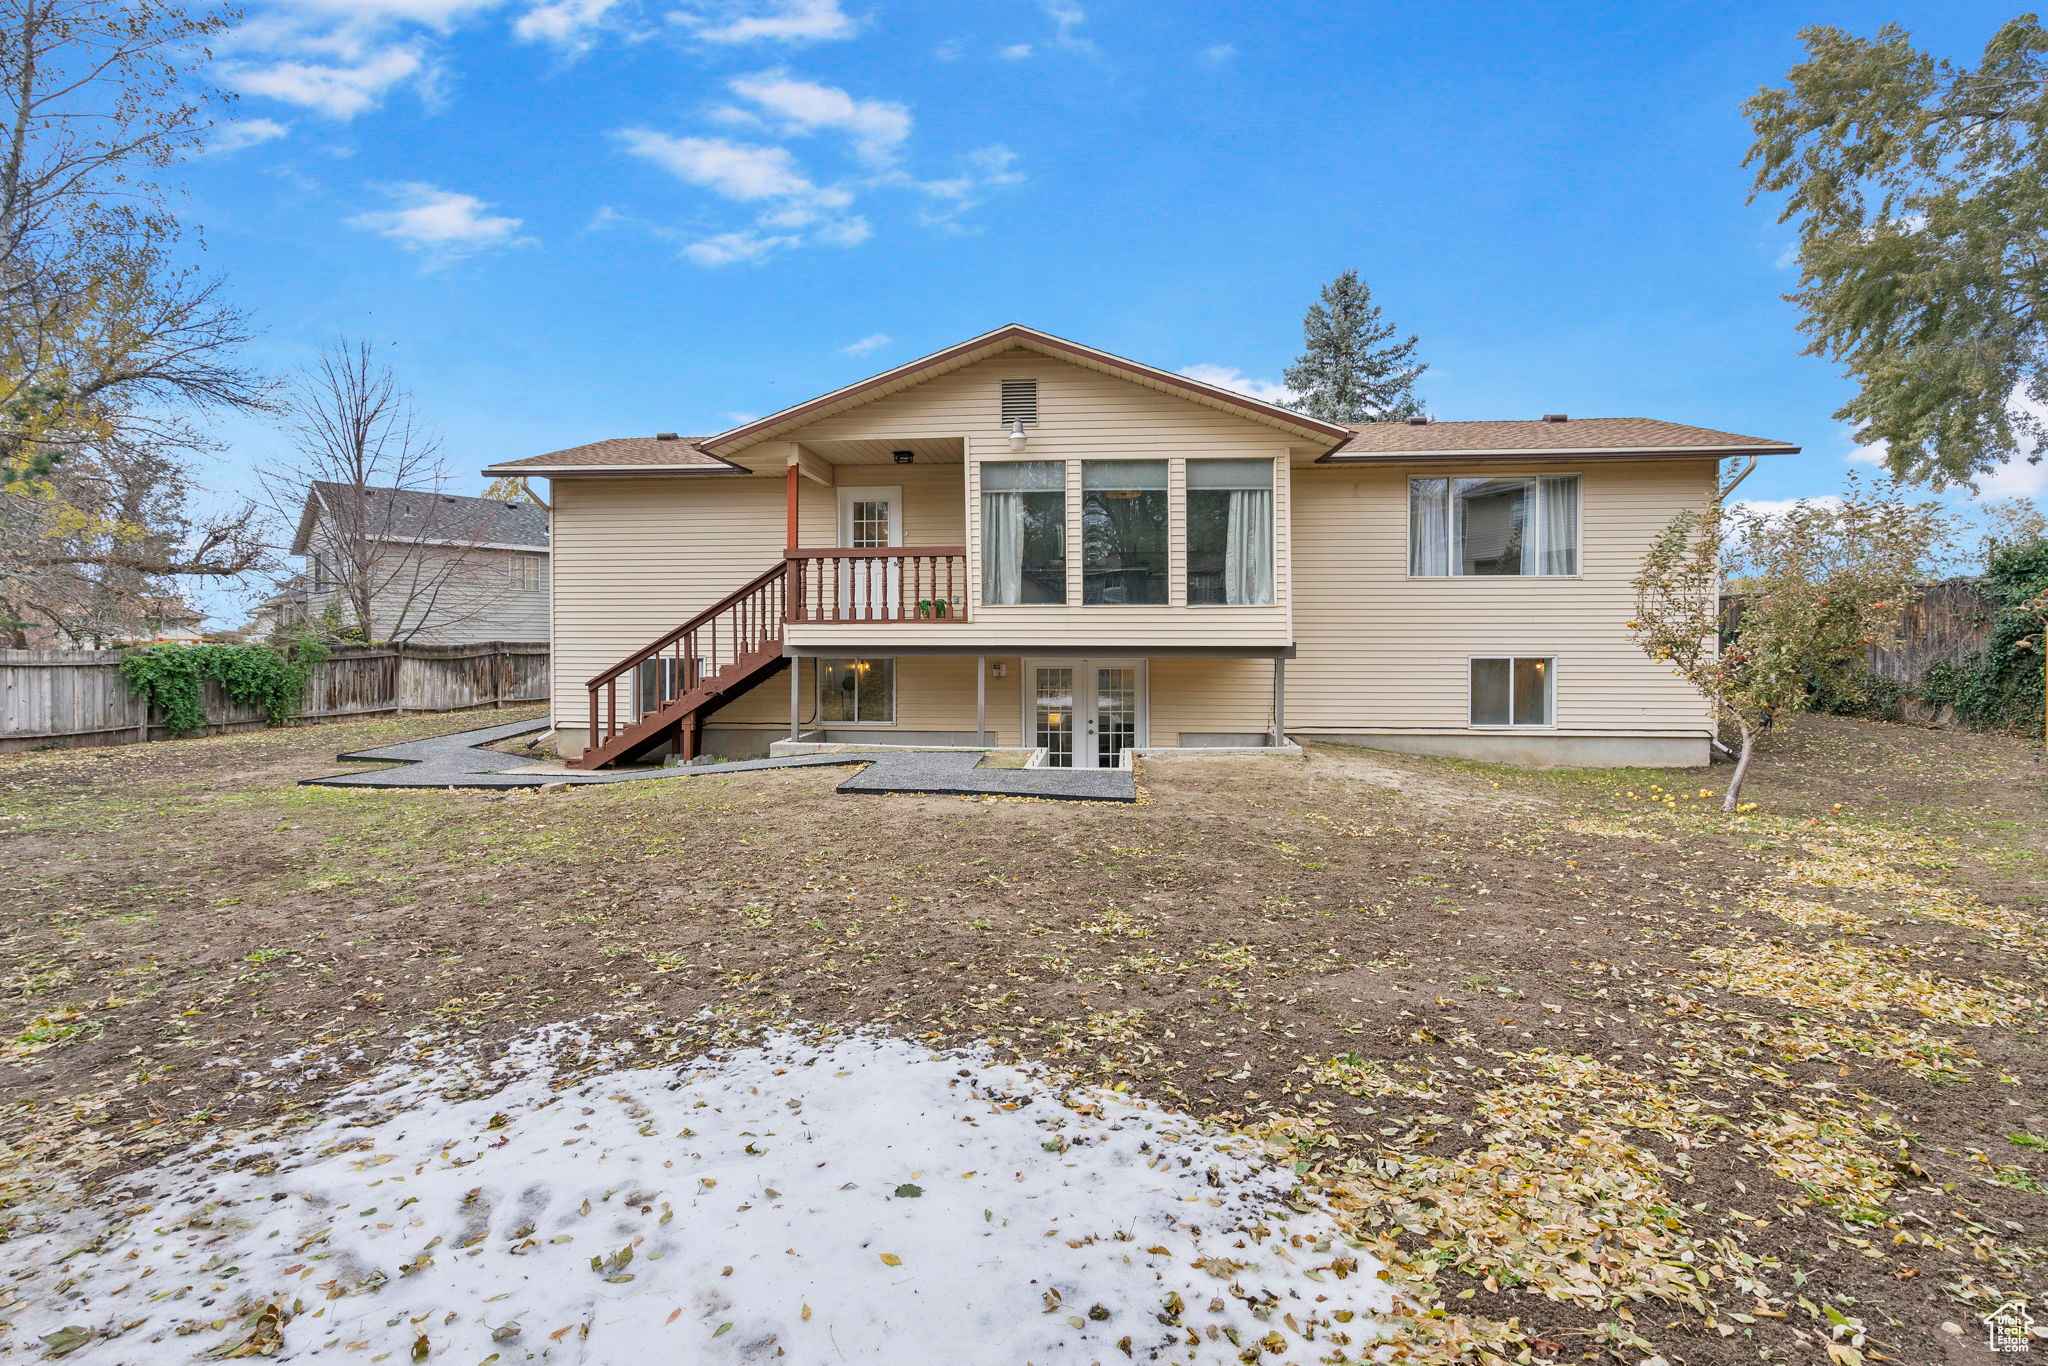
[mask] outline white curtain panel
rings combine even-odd
[[[1449,573],[1448,481],[1440,478],[1411,479],[1411,555],[1410,574],[1414,576],[1439,576]]]
[[[1572,575],[1578,573],[1578,525],[1579,481],[1576,476],[1552,476],[1541,479],[1543,544],[1540,572],[1547,575]]]
[[[1238,489],[1230,491],[1227,520],[1224,575],[1225,602],[1232,605],[1261,605],[1273,602],[1274,568],[1272,497],[1271,489]]]
[[[983,602],[992,605],[1015,605],[1021,602],[1024,512],[1024,494],[1020,492],[985,492],[983,496]]]

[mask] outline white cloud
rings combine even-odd
[[[1801,498],[1765,499],[1741,499],[1729,505],[1731,511],[1752,514],[1767,518],[1776,518],[1793,511],[1803,504],[1816,507],[1837,507],[1843,504],[1842,496],[1834,494],[1822,494]]]
[[[489,248],[514,244],[522,219],[486,214],[489,205],[475,196],[444,190],[423,182],[410,182],[389,187],[386,192],[397,204],[393,209],[360,213],[346,220],[348,225],[375,232],[400,242],[406,249],[424,254],[430,265],[444,264]]]
[[[859,215],[855,215],[828,222],[818,227],[812,235],[814,241],[832,245],[849,247],[858,245],[872,237],[872,229],[866,218]]]
[[[419,52],[403,45],[374,50],[357,60],[337,62],[283,60],[265,64],[231,61],[221,67],[225,81],[243,94],[264,96],[311,109],[338,119],[348,119],[375,106],[392,87],[423,74],[426,65]]]
[[[750,231],[739,231],[720,234],[687,244],[681,249],[684,256],[700,265],[719,266],[747,262],[759,262],[783,248],[798,245],[802,238],[787,235],[767,236]]]
[[[842,353],[851,356],[864,355],[890,345],[893,339],[889,335],[882,333],[873,333],[841,348]]]
[[[514,35],[524,41],[543,43],[573,52],[588,51],[618,0],[542,0],[518,16],[513,23]]]
[[[669,17],[706,42],[729,44],[763,41],[800,42],[851,38],[857,26],[842,10],[839,0],[744,0],[740,3],[696,4],[689,9],[676,11]]]
[[[999,49],[997,55],[1001,58],[1007,60],[1019,60],[1028,59],[1034,55],[1034,47],[1028,43],[1017,43]]]
[[[236,121],[216,126],[212,131],[204,149],[205,154],[226,154],[286,136],[291,125],[264,118]]]
[[[2021,497],[2037,497],[2048,493],[2048,461],[2036,463],[2021,458],[2005,461],[1978,480],[1981,498],[1990,499]]]
[[[1213,64],[1223,64],[1234,58],[1238,53],[1234,45],[1226,43],[1218,43],[1207,46],[1202,52],[1203,59]]]
[[[755,105],[759,115],[777,123],[785,137],[828,129],[843,131],[853,139],[856,154],[873,164],[892,160],[914,127],[910,111],[902,104],[889,101],[858,99],[844,90],[791,77],[785,70],[772,70],[732,79],[728,87],[737,95]]]
[[[851,211],[860,197],[895,188],[912,190],[944,206],[919,215],[927,225],[959,231],[954,222],[990,188],[1021,183],[1011,150],[996,144],[964,153],[953,176],[922,180],[900,164],[916,123],[908,107],[899,102],[856,96],[843,89],[800,78],[779,68],[733,78],[727,83],[737,102],[712,109],[708,117],[729,127],[750,129],[752,138],[671,134],[642,127],[618,130],[614,135],[625,150],[685,181],[734,202],[756,206],[751,227],[694,238],[685,248],[687,258],[710,266],[762,260],[785,248],[804,243],[851,247],[868,240],[875,230],[867,217]],[[838,133],[857,168],[832,181],[815,178],[782,140],[822,134]]]
[[[1285,405],[1299,396],[1282,383],[1246,376],[1235,368],[1206,363],[1182,367],[1179,374],[1212,386],[1270,403]]]
[[[718,138],[676,137],[643,129],[627,129],[616,135],[629,151],[688,182],[702,186],[726,198],[742,201],[784,199],[810,202],[824,200],[841,206],[851,199],[843,190],[823,190],[802,174],[789,150],[783,147],[744,144]]]
[[[1040,0],[1041,7],[1055,25],[1055,44],[1073,50],[1093,52],[1096,48],[1091,41],[1075,32],[1086,19],[1086,14],[1078,5],[1066,0]]]

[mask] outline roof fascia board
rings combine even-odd
[[[717,466],[695,466],[640,464],[582,464],[551,466],[496,465],[484,468],[481,472],[486,475],[512,475],[549,478],[616,473],[649,473],[736,476],[752,475],[757,472],[724,460]]]
[[[1366,463],[1397,463],[1418,461],[1508,457],[1567,460],[1666,457],[1733,457],[1800,453],[1801,447],[1785,445],[1735,447],[1719,446],[1689,447],[1495,448],[1425,451],[1364,452],[1353,454],[1330,453],[1320,457],[1316,463],[1341,464]]]

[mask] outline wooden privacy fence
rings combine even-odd
[[[1869,652],[1869,668],[1875,675],[1904,684],[1916,684],[1933,664],[1962,663],[1988,646],[1995,608],[1975,578],[1956,578],[1924,584],[1904,605],[1901,613],[1900,642],[1897,648],[1872,648]],[[1740,619],[1744,604],[1743,594],[1724,594],[1721,599],[1723,621],[1730,627]]]
[[[298,720],[313,721],[417,711],[457,710],[546,700],[550,681],[547,643],[486,642],[464,646],[340,647],[311,672]],[[160,713],[150,714],[119,673],[119,650],[0,650],[0,753],[44,747],[119,744],[171,738]],[[265,725],[261,711],[229,703],[214,680],[205,681],[206,734]]]

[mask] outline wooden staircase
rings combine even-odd
[[[596,769],[636,757],[664,742],[679,738],[683,758],[695,759],[704,718],[784,668],[783,631],[789,605],[789,562],[785,560],[588,682],[590,745],[568,768]]]

